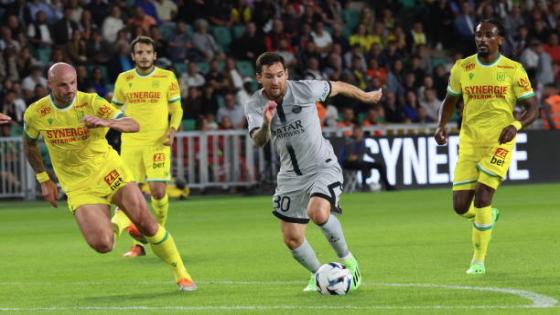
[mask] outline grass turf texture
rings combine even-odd
[[[447,189],[410,190],[387,193],[343,194],[342,204],[345,213],[341,219],[349,246],[359,260],[364,280],[361,289],[344,297],[331,297],[301,292],[310,275],[293,260],[282,243],[278,220],[271,215],[271,197],[194,197],[187,201],[172,201],[168,226],[176,241],[190,271],[199,285],[199,290],[193,293],[182,293],[177,290],[170,271],[148,250],[148,256],[136,259],[120,257],[130,244],[130,237],[123,235],[112,253],[100,256],[86,245],[72,217],[63,204],[57,209],[50,208],[46,202],[0,202],[0,311],[19,314],[41,312],[61,314],[90,313],[130,313],[257,314],[333,314],[337,313],[430,314],[559,314],[560,305],[543,309],[526,308],[533,302],[513,293],[480,291],[472,288],[507,288],[533,292],[560,300],[559,184],[542,185],[504,185],[496,195],[494,204],[503,211],[490,246],[486,276],[469,276],[465,274],[472,252],[470,240],[471,223],[454,214],[451,208],[451,191]],[[307,236],[323,264],[337,259],[317,227],[309,224]]]

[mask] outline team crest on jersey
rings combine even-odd
[[[518,85],[521,87],[526,88],[529,86],[529,82],[528,80],[524,78],[520,78],[518,81]]]
[[[292,108],[292,112],[296,114],[301,112],[302,111],[302,107],[297,105],[294,105]]]
[[[79,121],[81,121],[84,117],[85,115],[83,111],[76,111],[76,116]]]
[[[40,117],[44,117],[52,112],[52,111],[51,107],[48,106],[44,106],[42,107],[38,110],[39,112]]]
[[[49,125],[53,125],[51,124],[55,121],[54,120],[53,118],[48,118],[47,121]]]
[[[474,76],[474,73],[469,73],[469,80],[472,80]]]
[[[104,105],[100,107],[97,113],[97,116],[102,117],[107,117],[111,110],[109,106],[105,105]]]
[[[160,84],[160,81],[158,80],[154,80],[151,85],[153,88],[159,88]]]
[[[506,76],[504,72],[497,72],[496,79],[498,81],[505,81]]]

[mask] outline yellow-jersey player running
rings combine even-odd
[[[24,141],[24,152],[41,185],[42,196],[53,206],[57,208],[57,187],[46,171],[37,144],[37,139],[42,136],[47,147],[55,173],[68,198],[68,207],[75,218],[86,242],[99,253],[109,253],[114,247],[117,230],[110,220],[110,205],[115,204],[125,213],[145,236],[154,251],[173,271],[179,288],[184,291],[196,290],[196,286],[186,269],[172,237],[149,213],[148,207],[138,186],[132,180],[118,154],[108,144],[105,135],[110,128],[126,133],[139,131],[139,125],[134,119],[127,117],[105,100],[94,93],[84,93],[77,90],[76,70],[66,63],[56,63],[48,70],[48,84],[51,94],[30,105],[24,113],[25,130]]]
[[[443,103],[435,136],[436,142],[441,145],[447,142],[446,125],[453,112],[456,103],[462,98],[464,103],[463,117],[459,140],[459,156],[456,166],[453,181],[453,206],[455,211],[464,217],[473,221],[472,238],[474,254],[466,274],[486,274],[485,259],[493,228],[499,216],[499,210],[492,207],[492,197],[506,175],[513,152],[517,132],[534,121],[536,117],[536,110],[533,91],[526,73],[521,65],[500,54],[499,49],[503,41],[503,29],[497,21],[485,20],[477,25],[475,31],[475,41],[477,48],[477,54],[458,60],[452,68],[446,97]],[[514,108],[517,102],[526,108],[518,118],[514,114]]]
[[[171,146],[182,119],[182,112],[179,87],[174,73],[154,66],[156,55],[152,39],[141,35],[131,42],[132,58],[135,63],[135,68],[124,72],[119,75],[116,82],[112,103],[123,108],[127,116],[136,119],[140,125],[140,132],[122,135],[121,156],[131,173],[134,180],[140,183],[148,182],[151,198],[152,211],[160,225],[165,226],[169,205],[168,197],[166,193],[166,183],[170,180],[171,162]],[[118,210],[113,218],[113,222],[123,229],[128,227],[130,234],[138,239],[139,235],[134,225],[129,225],[129,220]],[[140,242],[135,240],[131,248],[124,256],[133,257],[145,255],[145,250]]]

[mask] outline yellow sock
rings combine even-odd
[[[476,215],[475,207],[473,202],[471,202],[470,206],[467,212],[466,212],[460,215],[472,222]]]
[[[123,230],[127,228],[130,224],[131,222],[124,212],[116,208],[115,213],[111,219],[111,221],[113,225],[114,234],[116,237],[120,236]]]
[[[159,199],[159,200],[152,197],[151,200],[151,205],[153,214],[154,214],[157,221],[160,225],[165,226],[167,220],[167,216],[169,207],[169,201],[168,196],[166,193],[163,198]]]
[[[474,250],[473,261],[481,263],[484,263],[489,243],[491,239],[493,225],[492,210],[491,206],[487,206],[480,208],[475,208],[476,214],[473,225],[472,234],[472,239]]]
[[[154,236],[146,236],[154,253],[168,265],[172,270],[175,276],[175,280],[178,281],[183,278],[192,279],[185,267],[179,252],[172,236],[163,226],[159,226],[158,230]]]

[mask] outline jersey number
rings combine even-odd
[[[284,212],[288,211],[290,207],[290,198],[287,196],[276,196],[274,200],[274,207],[276,210],[280,210]]]

